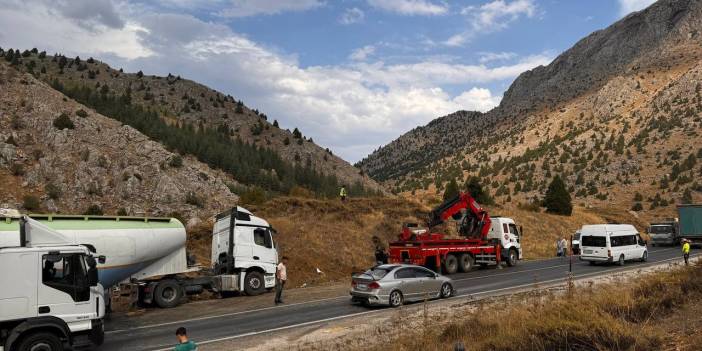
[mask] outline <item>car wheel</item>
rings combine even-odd
[[[258,295],[262,294],[265,290],[265,285],[263,275],[259,272],[253,271],[246,273],[245,279],[245,291],[247,295],[252,296]]]
[[[444,283],[441,288],[440,297],[443,298],[447,298],[453,295],[453,287],[448,283]]]
[[[392,291],[389,297],[389,303],[391,307],[397,307],[403,304],[403,296],[401,292],[397,290],[393,290],[395,291]]]
[[[624,266],[625,264],[625,259],[623,254],[619,256],[618,265],[620,266]]]
[[[474,260],[472,255],[471,254],[465,253],[460,256],[459,263],[459,267],[460,271],[465,272],[469,272],[472,268],[474,264]]]
[[[507,264],[510,267],[516,266],[517,264],[518,259],[517,252],[515,249],[511,248],[509,251],[508,255]]]
[[[458,268],[458,261],[457,259],[454,255],[451,254],[447,255],[444,261],[444,269],[447,275],[448,274],[453,274],[457,272]]]
[[[184,295],[182,287],[174,280],[164,280],[156,285],[154,292],[154,300],[157,305],[162,308],[170,308],[175,307],[179,305],[181,299]]]
[[[59,351],[63,350],[63,348],[60,340],[55,334],[44,332],[38,332],[30,335],[22,339],[19,344],[17,350],[22,351]]]
[[[648,254],[647,249],[645,252],[644,250],[641,261],[643,262],[647,262],[648,256]]]

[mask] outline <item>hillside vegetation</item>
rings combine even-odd
[[[674,215],[675,204],[702,201],[702,145],[699,140],[702,129],[702,65],[699,60],[702,55],[702,2],[686,0],[660,0],[646,10],[630,15],[606,29],[595,32],[555,59],[550,65],[525,72],[511,85],[499,107],[485,114],[461,111],[435,120],[425,126],[416,128],[362,160],[358,165],[373,177],[383,182],[394,191],[409,196],[424,196],[442,193],[445,186],[454,179],[461,183],[471,176],[478,176],[498,203],[524,203],[539,202],[554,175],[562,176],[576,204],[586,207],[607,207],[636,211],[645,219]]]

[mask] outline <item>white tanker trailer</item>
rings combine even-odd
[[[182,302],[185,295],[198,293],[205,289],[221,293],[244,292],[250,295],[260,294],[275,286],[274,274],[277,261],[277,251],[272,239],[272,229],[266,221],[253,215],[246,209],[238,207],[217,216],[212,238],[212,267],[208,269],[189,265],[186,249],[186,231],[182,223],[174,218],[68,215],[28,215],[33,219],[62,234],[73,244],[92,246],[101,254],[108,258],[107,263],[98,265],[100,283],[107,289],[121,283],[132,283],[138,286],[140,301],[147,304],[153,303],[164,308],[176,306]],[[19,217],[16,211],[0,211],[0,246],[18,246],[20,242],[19,229]]]

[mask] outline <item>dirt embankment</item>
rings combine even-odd
[[[278,232],[275,239],[279,246],[281,255],[290,257],[289,274],[291,286],[316,285],[347,279],[351,273],[368,267],[374,263],[374,253],[373,236],[378,236],[385,243],[395,239],[404,222],[422,222],[431,207],[412,200],[384,198],[353,198],[344,203],[337,200],[326,200],[292,197],[278,197],[263,204],[247,207],[254,213],[269,221]],[[568,237],[584,224],[607,223],[631,223],[643,230],[645,223],[626,211],[589,209],[576,207],[572,216],[559,216],[521,209],[515,206],[501,206],[488,209],[491,214],[511,217],[525,229],[522,241],[525,258],[532,259],[555,256],[555,243],[557,238]],[[210,256],[211,222],[203,220],[203,224],[189,230],[189,251],[195,254],[201,264],[208,265]],[[453,231],[453,223],[446,223],[440,230]]]

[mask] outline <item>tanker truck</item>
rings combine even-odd
[[[105,263],[105,256],[96,256],[92,247],[85,245],[75,245],[62,235],[26,217],[19,217],[18,222],[20,234],[15,244],[4,243],[0,245],[0,350],[17,351],[43,350],[56,351],[84,346],[88,347],[101,345],[104,338],[103,318],[105,311],[104,289],[98,282],[97,262]]]
[[[257,295],[274,288],[277,251],[272,238],[273,229],[267,222],[241,207],[237,207],[216,216],[211,245],[211,267],[194,266],[194,262],[189,262],[186,250],[186,232],[182,223],[174,218],[105,216],[59,215],[47,215],[29,214],[31,218],[64,235],[74,244],[88,245],[110,258],[108,264],[98,264],[99,280],[106,289],[122,284],[130,284],[137,291],[139,302],[147,305],[154,304],[162,308],[175,307],[184,301],[186,296],[208,290],[224,295],[240,292],[250,295]],[[19,218],[11,216],[0,218],[0,244],[15,245],[19,243]]]

